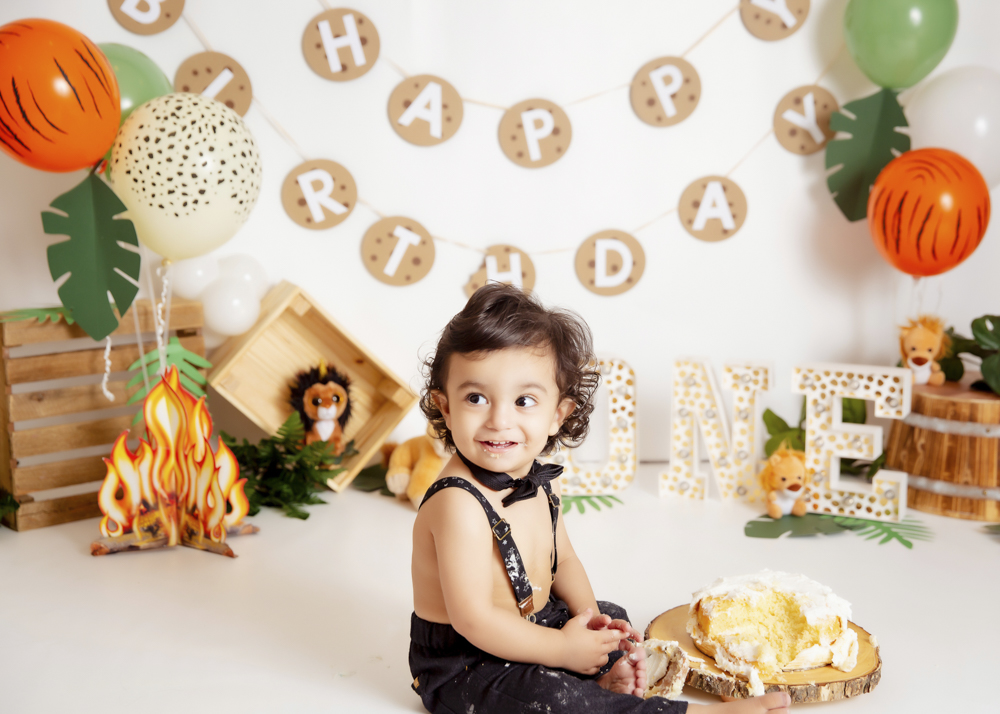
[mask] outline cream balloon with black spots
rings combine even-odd
[[[239,115],[219,102],[195,94],[179,93],[156,98],[136,108],[121,127],[112,150],[110,174],[113,188],[128,209],[127,215],[134,223],[139,240],[158,254],[172,260],[186,259],[210,252],[230,239],[246,221],[257,199],[261,184],[261,161],[253,137]]]

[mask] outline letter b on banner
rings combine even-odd
[[[131,32],[141,35],[151,35],[160,33],[169,28],[180,19],[184,8],[184,0],[108,0],[108,5],[116,21],[123,27]]]

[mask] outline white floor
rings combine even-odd
[[[185,548],[92,558],[87,546],[98,534],[97,519],[23,533],[0,529],[0,712],[91,712],[418,712],[423,710],[411,689],[406,657],[411,599],[409,574],[410,530],[414,514],[408,505],[379,495],[352,491],[327,495],[328,505],[312,507],[309,521],[292,520],[268,509],[254,519],[262,533],[231,540],[239,558],[232,560]],[[567,526],[600,597],[623,604],[640,629],[663,610],[687,602],[692,591],[717,577],[768,568],[807,573],[854,603],[854,621],[878,636],[884,661],[882,682],[875,692],[849,701],[797,707],[834,712],[997,712],[990,686],[1000,666],[996,644],[1000,631],[1000,539],[982,532],[982,524],[913,513],[936,532],[934,542],[917,542],[911,551],[894,542],[882,546],[849,533],[825,538],[766,540],[745,538],[742,527],[755,513],[747,506],[659,499],[655,493],[656,464],[647,464],[614,509],[567,515]],[[685,697],[707,702],[708,698],[688,688]]]

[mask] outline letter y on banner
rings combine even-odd
[[[698,435],[700,431],[722,499],[754,501],[762,496],[756,475],[757,447],[757,393],[769,389],[770,369],[761,365],[729,365],[724,368],[723,385],[733,391],[732,430],[723,413],[724,404],[710,364],[702,360],[683,360],[674,363],[672,410],[671,454],[669,470],[659,475],[659,492],[661,496],[678,495],[695,499],[704,499],[707,492],[706,476],[698,470]]]

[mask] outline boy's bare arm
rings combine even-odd
[[[471,495],[459,489],[446,489],[425,505],[437,556],[440,581],[449,620],[456,631],[477,647],[503,659],[568,669],[589,674],[596,672],[607,660],[607,654],[617,648],[622,633],[613,630],[593,631],[586,628],[591,615],[583,613],[558,631],[527,622],[514,611],[494,605],[493,562],[494,537],[483,517],[481,506]]]

